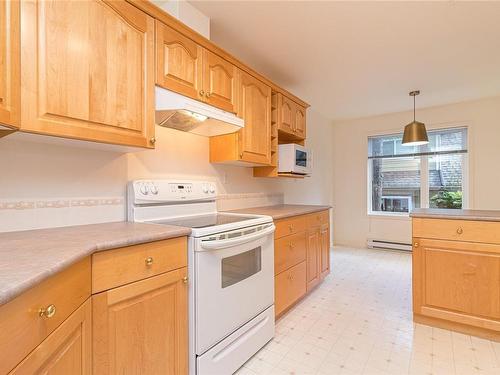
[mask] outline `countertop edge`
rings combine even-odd
[[[457,215],[441,214],[415,213],[417,214],[410,214],[410,218],[420,218],[437,219],[454,220],[477,221],[481,221],[500,222],[500,216],[498,217],[480,216],[482,215],[476,216],[466,216],[458,214]]]
[[[120,240],[110,243],[106,242],[100,243],[99,242],[91,244],[86,248],[82,248],[79,253],[72,257],[66,257],[52,268],[41,271],[32,277],[25,280],[16,285],[5,290],[0,290],[0,308],[4,305],[10,302],[30,289],[36,286],[52,276],[75,264],[86,257],[91,255],[96,252],[137,245],[181,237],[188,236],[191,232],[191,228],[180,227],[173,230],[171,228],[169,233],[159,234],[148,234]]]
[[[223,212],[230,213],[237,213],[258,214],[270,216],[275,220],[280,220],[295,216],[305,215],[316,212],[324,211],[332,209],[332,206],[328,205],[289,205],[285,204],[283,205],[263,206],[244,208],[246,209],[229,210]],[[274,214],[269,213],[268,211],[273,209],[273,208],[277,209],[282,210],[288,206],[290,206],[290,212],[278,212]],[[260,213],[259,210],[263,210]]]

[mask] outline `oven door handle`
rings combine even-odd
[[[201,241],[201,247],[206,250],[217,250],[235,246],[257,240],[270,234],[274,232],[275,228],[274,224],[259,232],[230,239],[222,240],[205,241]]]

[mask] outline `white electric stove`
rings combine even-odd
[[[189,330],[190,374],[204,375],[208,374],[219,375],[232,374],[271,339],[274,335],[274,223],[270,216],[218,213],[216,207],[216,185],[212,182],[168,180],[135,180],[128,184],[128,219],[132,221],[183,226],[193,229],[188,241],[189,307]]]

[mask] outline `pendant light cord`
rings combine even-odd
[[[413,96],[414,102],[414,123],[415,121],[415,117],[416,119],[415,112],[415,105],[416,107],[415,100],[415,95]]]

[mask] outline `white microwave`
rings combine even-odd
[[[311,167],[312,158],[311,151],[304,147],[300,145],[296,144],[280,144],[278,152],[278,173],[290,173],[301,174],[305,175],[311,173]]]

